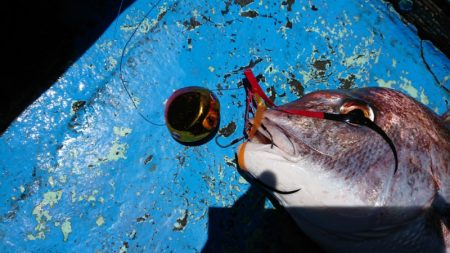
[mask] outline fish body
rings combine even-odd
[[[381,136],[370,128],[341,122],[298,116],[274,109],[265,111],[262,124],[254,138],[240,147],[243,157],[241,163],[252,176],[271,188],[280,192],[270,192],[290,214],[302,230],[328,252],[450,252],[450,131],[444,120],[426,107],[403,93],[388,88],[360,88],[362,89],[321,91],[311,93],[294,102],[281,106],[285,110],[308,110],[339,114],[356,109],[360,110],[385,132],[393,142],[398,156],[398,168],[395,172],[395,159],[391,148]],[[295,193],[283,194],[297,189]]]

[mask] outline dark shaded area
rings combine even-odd
[[[30,104],[51,86],[63,73],[71,65],[94,43],[118,15],[121,0],[99,0],[95,1],[83,0],[46,0],[42,1],[8,1],[3,4],[2,11],[3,23],[6,28],[6,36],[2,39],[7,42],[3,48],[7,56],[6,60],[7,70],[1,86],[0,109],[0,134],[2,134],[12,121]],[[126,9],[134,0],[123,0],[122,11]]]
[[[208,217],[208,239],[202,251],[203,253],[208,252],[299,252],[315,252],[319,253],[324,252],[319,246],[303,233],[290,216],[267,191],[264,187],[267,185],[276,185],[276,178],[274,174],[269,172],[263,174],[262,178],[256,179],[244,170],[238,169],[238,171],[247,181],[252,182],[252,186],[248,190],[243,196],[239,198],[231,208],[219,208],[213,207],[209,208]],[[264,209],[266,199],[270,200],[277,209]]]
[[[265,209],[264,206],[266,195],[258,186],[253,186],[230,208],[219,208],[213,207],[209,208],[208,216],[208,240],[201,252],[306,252],[323,252],[318,246],[301,231],[286,211],[280,208],[274,209]]]
[[[249,190],[230,208],[209,208],[208,218],[208,239],[201,252],[324,252],[319,246],[302,232],[284,208],[278,205],[277,201],[267,194],[256,184],[252,184]],[[362,247],[369,245],[369,249],[374,246],[379,248],[373,250],[382,250],[384,236],[402,238],[396,233],[402,233],[406,230],[409,223],[400,226],[393,230],[382,231],[378,228],[372,231],[363,229],[365,225],[359,222],[350,225],[346,219],[342,220],[338,217],[372,217],[364,220],[369,224],[377,221],[376,217],[389,217],[393,219],[409,214],[412,223],[416,224],[415,228],[421,227],[423,223],[425,228],[428,232],[415,239],[414,243],[408,240],[403,241],[399,240],[396,246],[399,252],[408,252],[413,249],[415,253],[426,248],[430,252],[445,252],[445,244],[441,226],[441,220],[449,228],[448,220],[450,219],[450,205],[437,195],[430,210],[424,210],[420,207],[306,207],[296,207],[288,211],[295,212],[300,212],[307,217],[328,217],[327,220],[319,220],[320,226],[328,226],[340,228],[347,233],[339,233],[335,235],[347,241],[350,237],[357,244],[363,242]],[[263,173],[262,177],[256,180],[268,185],[276,185],[276,176],[271,173]],[[270,198],[276,209],[264,209],[265,198]],[[240,170],[242,176],[251,182],[257,183],[250,175]],[[413,217],[422,212],[426,213],[425,220],[417,220]],[[366,234],[373,234],[372,240],[362,241],[367,239]],[[387,252],[392,245],[380,252]]]
[[[446,0],[416,0],[412,1],[412,6],[410,10],[405,10],[401,8],[401,0],[386,0],[391,3],[392,3],[397,12],[408,22],[412,24],[417,28],[419,37],[423,39],[432,41],[434,45],[440,49],[446,56],[450,58],[450,1]]]
[[[268,172],[264,174],[263,178],[256,180],[248,173],[238,168],[238,172],[248,181],[253,184],[243,196],[239,198],[231,208],[219,208],[213,207],[209,208],[208,217],[208,240],[201,252],[271,252],[323,252],[318,245],[304,234],[285,210],[278,203],[275,199],[264,190],[264,185],[268,184],[272,185],[276,185],[276,178],[274,174]],[[266,199],[270,200],[277,209],[264,209]]]

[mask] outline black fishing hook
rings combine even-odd
[[[272,134],[268,130],[264,125],[265,124],[261,124],[261,128],[267,132],[270,138],[271,145],[271,149],[272,148],[275,146],[279,147],[274,143]]]
[[[267,190],[280,194],[286,195],[295,193],[301,190],[301,188],[293,190],[287,191],[285,191],[279,190],[270,186],[265,183],[260,179],[259,178],[254,176],[247,171],[239,168],[238,166],[239,173],[248,181],[254,182]]]
[[[274,188],[270,186],[269,186],[256,177],[253,177],[254,181],[259,184],[263,187],[273,192],[277,192],[275,193],[286,195],[295,193],[301,190],[300,188],[298,189],[293,190],[289,191],[282,191]]]
[[[222,148],[227,148],[233,145],[246,138],[246,136],[243,136],[232,141],[228,144],[222,145],[224,144],[219,143],[218,139],[223,135],[219,134],[215,137],[215,141],[218,146]]]
[[[251,125],[248,121],[248,117],[252,110],[251,104],[257,102],[252,97],[253,94],[257,94],[274,109],[285,113],[320,119],[325,119],[353,124],[367,127],[379,134],[387,143],[392,151],[395,160],[394,175],[395,175],[398,169],[398,160],[397,151],[393,142],[386,133],[386,132],[371,120],[364,116],[364,113],[360,110],[354,110],[346,114],[337,114],[313,111],[305,110],[288,109],[277,107],[264,93],[250,69],[248,69],[244,72],[247,77],[243,81],[247,97],[247,104],[245,114],[245,125]],[[256,177],[253,177],[254,181],[260,184],[265,188],[273,192],[280,194],[292,194],[298,192],[300,189],[289,191],[281,191],[267,185]],[[221,147],[228,147],[245,138],[246,134],[244,136],[231,142],[229,145],[221,145],[217,140],[219,136],[216,137],[216,143]],[[273,148],[273,138],[271,134],[263,124],[261,126],[269,135]]]

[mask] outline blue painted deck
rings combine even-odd
[[[137,32],[124,51],[122,73],[140,113],[158,123],[164,123],[164,102],[174,90],[191,85],[203,86],[214,90],[221,101],[221,128],[233,122],[238,126],[232,137],[238,137],[242,130],[244,90],[220,90],[224,88],[235,88],[243,76],[242,71],[245,66],[253,66],[255,75],[263,74],[265,81],[261,83],[278,105],[290,101],[305,93],[320,89],[383,86],[404,91],[441,114],[448,108],[449,95],[441,86],[450,87],[450,61],[430,43],[419,39],[413,28],[405,25],[390,6],[380,1],[262,1],[257,0],[213,1],[143,1],[137,2],[127,9],[93,46],[44,94],[19,117],[0,139],[0,252],[194,252],[201,251],[208,242],[210,249],[232,250],[238,247],[258,248],[253,237],[233,245],[216,245],[212,240],[221,231],[233,231],[222,235],[232,239],[238,229],[211,228],[212,223],[221,217],[223,211],[232,209],[250,187],[235,169],[234,148],[221,149],[213,142],[197,147],[185,147],[174,141],[165,127],[151,125],[141,118],[124,90],[119,78],[119,68],[122,50],[136,28]],[[251,200],[239,208],[248,212],[232,212],[234,221],[241,219],[240,225],[244,231],[246,225],[265,221],[266,217],[253,215],[255,206],[263,207],[265,203],[257,189],[244,197]],[[147,19],[138,27],[139,20],[155,5]],[[259,234],[264,236],[264,230],[259,227]]]

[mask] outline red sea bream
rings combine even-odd
[[[355,109],[361,110],[383,130],[394,143],[398,156],[398,169],[394,174],[395,162],[392,150],[384,139],[374,131],[366,127],[322,119],[309,118],[274,110],[266,110],[262,123],[254,139],[247,142],[240,162],[251,175],[279,192],[271,192],[293,218],[301,229],[324,249],[329,252],[450,252],[450,131],[444,119],[410,97],[394,90],[383,88],[363,88],[344,91],[320,91],[311,93],[294,102],[281,106],[285,109],[320,111],[330,113],[346,113]],[[301,189],[293,194],[282,194],[281,191],[290,191]]]

